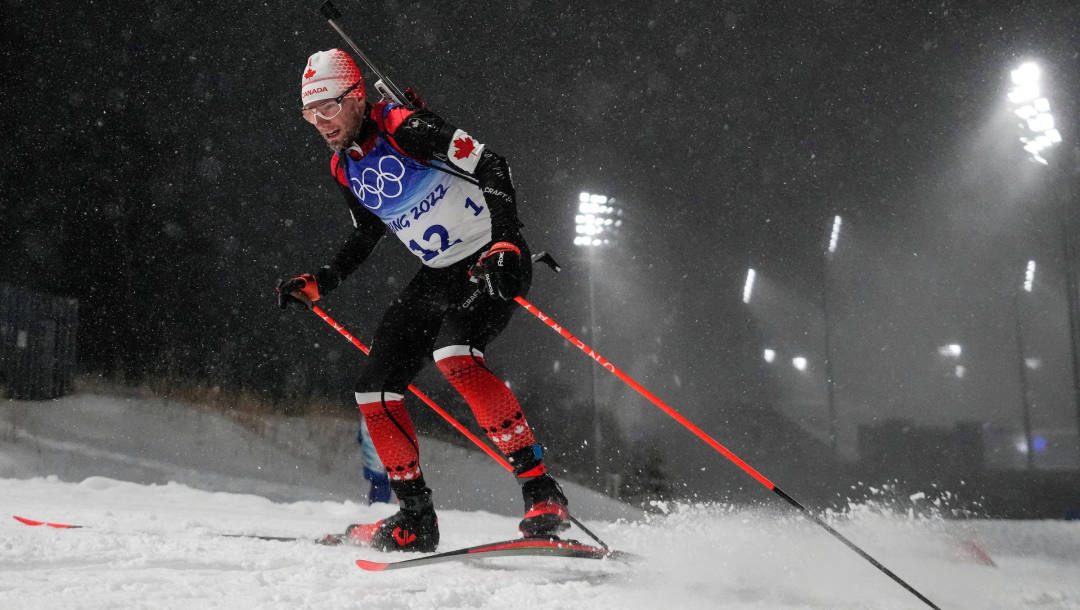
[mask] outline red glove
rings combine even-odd
[[[321,298],[317,280],[313,274],[304,274],[287,280],[281,280],[277,286],[278,296],[278,305],[281,310],[286,310],[290,304],[297,304],[307,309],[311,309],[314,302]]]

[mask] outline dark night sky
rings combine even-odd
[[[528,239],[566,264],[558,279],[540,272],[531,299],[576,332],[587,319],[586,264],[571,243],[577,192],[585,190],[617,196],[629,218],[623,242],[598,262],[599,351],[706,425],[721,425],[725,405],[770,403],[818,430],[825,393],[820,368],[800,380],[771,372],[760,359],[765,341],[820,355],[822,258],[833,214],[845,218],[842,248],[829,266],[837,387],[846,443],[853,443],[854,424],[884,417],[913,417],[940,425],[966,418],[1016,424],[1011,292],[1028,258],[1046,259],[1048,294],[1025,305],[1034,338],[1053,372],[1042,385],[1045,426],[1077,428],[1066,360],[1059,229],[1044,183],[1015,140],[1004,104],[1009,72],[1026,58],[1041,60],[1065,145],[1059,153],[1065,183],[1077,131],[1080,12],[1075,2],[591,2],[339,2],[345,28],[397,84],[415,86],[436,110],[511,160]],[[82,298],[82,354],[88,369],[172,372],[286,394],[316,387],[335,394],[349,387],[357,358],[313,319],[278,315],[271,291],[277,279],[323,265],[347,231],[348,214],[328,179],[328,153],[298,113],[300,70],[310,52],[343,45],[316,12],[318,2],[31,2],[6,0],[2,62],[9,110],[3,115],[0,278]],[[522,318],[493,349],[509,379],[539,397],[555,383],[583,393],[587,362],[536,323]],[[360,337],[371,336],[379,311],[417,267],[412,257],[388,238],[368,264],[327,301],[327,309]],[[660,424],[649,408],[605,381],[600,392],[635,436],[648,436]],[[969,345],[962,390],[942,372],[935,349],[948,341]],[[746,268],[760,271],[759,300],[748,309],[740,300]]]

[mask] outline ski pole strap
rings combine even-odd
[[[513,252],[519,256],[521,253],[520,249],[515,245],[509,242],[497,242],[491,246],[491,248],[479,258],[478,264],[482,265],[486,259],[496,254],[506,252]]]

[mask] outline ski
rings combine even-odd
[[[598,560],[607,559],[623,562],[639,559],[640,556],[625,552],[609,550],[584,544],[573,540],[564,540],[557,538],[538,538],[534,539],[516,539],[484,544],[417,558],[391,562],[382,562],[363,560],[356,560],[357,566],[364,570],[376,572],[390,570],[418,567],[444,562],[475,558],[515,556],[549,556]]]
[[[17,521],[30,526],[43,526],[60,529],[76,529],[86,527],[79,525],[72,525],[37,521],[18,516],[13,516]]]
[[[342,543],[342,536],[337,534],[331,534],[319,539],[305,537],[275,536],[252,534],[213,534],[219,537],[256,539],[270,541],[293,542],[297,541],[310,542],[328,546],[335,546]],[[90,526],[57,523],[38,521],[19,516],[12,515],[14,519],[26,525],[37,527],[41,526],[59,529],[89,529]]]
[[[606,559],[623,562],[641,559],[639,555],[587,545],[574,540],[565,540],[557,538],[524,538],[483,544],[427,556],[391,562],[380,562],[364,560],[356,560],[357,566],[367,571],[381,571],[417,567],[444,562],[475,558],[517,556],[547,556],[599,560]],[[342,534],[330,534],[318,539],[306,537],[276,536],[253,534],[214,534],[219,537],[255,539],[269,541],[313,543],[326,546],[347,545]],[[16,520],[28,526],[61,529],[90,529],[90,526],[39,521],[19,516],[12,516]]]

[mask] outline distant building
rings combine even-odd
[[[76,362],[76,336],[78,316],[78,300],[54,296],[6,283],[0,283],[0,390],[11,398],[38,400],[62,396],[70,391]]]

